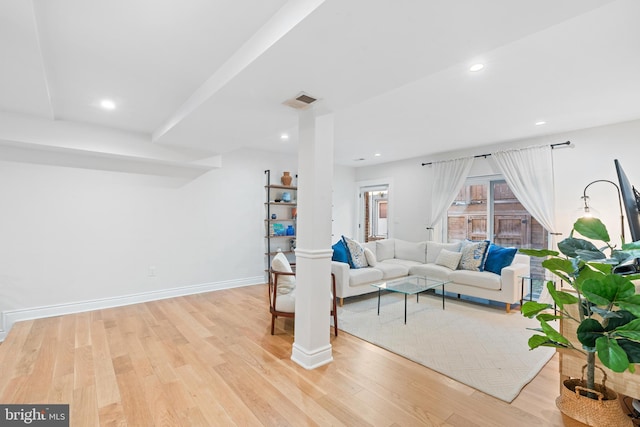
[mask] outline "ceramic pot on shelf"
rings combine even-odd
[[[290,186],[293,178],[290,174],[290,172],[285,172],[287,171],[283,172],[283,176],[281,177],[281,181],[284,186]]]

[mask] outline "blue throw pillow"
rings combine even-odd
[[[502,268],[510,266],[517,252],[517,248],[507,248],[492,244],[489,248],[484,267],[484,271],[489,271],[494,273],[500,275]]]
[[[343,240],[338,240],[332,247],[333,251],[332,260],[335,261],[349,264],[349,258],[346,247]]]

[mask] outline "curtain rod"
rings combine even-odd
[[[550,145],[552,149],[559,146],[567,146],[571,144],[570,140],[562,143],[550,144]],[[490,154],[492,153],[487,153],[489,154],[485,154],[475,155],[474,158],[481,158],[479,157],[485,158],[492,155]],[[427,163],[423,163],[421,164],[422,166],[429,165],[433,164],[433,162],[429,162]]]

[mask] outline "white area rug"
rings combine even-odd
[[[421,295],[417,304],[415,296],[408,296],[407,325],[404,324],[404,295],[386,292],[383,296],[379,317],[377,313],[377,293],[349,299],[338,311],[340,329],[353,335],[414,361],[503,401],[510,402],[519,394],[523,387],[531,381],[554,354],[555,350],[551,348],[540,348],[530,351],[527,342],[533,331],[526,329],[540,326],[536,320],[523,317],[519,312],[506,313],[503,309],[448,298],[443,312],[441,296]]]

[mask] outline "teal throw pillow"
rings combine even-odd
[[[503,247],[493,244],[489,248],[484,267],[484,271],[489,271],[494,273],[500,275],[502,268],[510,266],[517,252],[517,248],[509,248]]]
[[[332,261],[335,261],[349,264],[349,257],[348,252],[343,240],[338,240],[332,247],[333,250]]]

